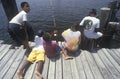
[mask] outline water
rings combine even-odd
[[[6,26],[8,23],[8,21],[3,9],[1,2],[0,5],[0,30],[1,30],[6,27]]]
[[[20,4],[21,2],[26,1],[30,4],[31,10],[28,15],[30,23],[34,26],[33,27],[35,30],[41,27],[54,27],[53,21],[53,17],[52,16],[56,17],[54,18],[56,23],[56,27],[68,27],[72,25],[72,24],[76,22],[80,22],[81,21],[83,17],[87,15],[90,8],[96,8],[98,12],[98,16],[100,12],[100,8],[105,7],[107,7],[108,3],[114,0],[16,0],[16,1],[19,11],[21,10]],[[1,30],[6,28],[6,27],[8,23],[8,21],[6,17],[1,3],[0,4],[0,18],[3,18],[1,19],[0,20],[0,28]]]

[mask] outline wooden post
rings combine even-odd
[[[100,11],[100,28],[103,28],[101,29],[106,28],[107,28],[107,22],[109,21],[110,15],[109,17],[110,13],[110,8],[104,7],[105,8],[101,8]]]
[[[15,0],[1,0],[4,10],[9,21],[18,13],[18,10]]]

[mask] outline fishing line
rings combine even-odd
[[[49,0],[51,8],[52,13],[53,15],[52,14],[53,22],[54,27],[56,27],[56,20],[54,14],[55,12],[54,11],[53,0]]]

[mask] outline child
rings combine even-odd
[[[62,50],[65,57],[65,59],[72,59],[73,57],[68,55],[68,54],[66,50],[73,52],[77,50],[78,50],[79,45],[81,41],[81,33],[82,32],[78,31],[79,24],[75,24],[71,26],[72,27],[66,30],[62,33],[62,36],[64,39],[65,40]]]
[[[57,42],[51,40],[51,36],[50,33],[47,32],[43,35],[43,39],[44,41],[43,41],[43,47],[44,47],[45,53],[47,55],[48,58],[51,58],[56,56],[59,55],[59,52],[62,49],[58,46]],[[59,50],[59,51],[58,51]]]
[[[34,32],[31,26],[27,23],[28,19],[27,18],[27,14],[30,10],[30,7],[28,3],[26,2],[22,2],[21,5],[22,11],[21,11],[14,17],[10,20],[9,24],[8,31],[11,37],[15,42],[17,45],[18,46],[22,44],[24,45],[24,48],[29,47],[28,41],[33,41],[34,39]]]
[[[92,9],[89,11],[89,15],[83,18],[83,19],[80,23],[79,25],[84,27],[84,32],[83,30],[85,37],[87,37],[89,39],[97,39],[103,36],[103,35],[100,31],[99,33],[100,29],[100,20],[96,17],[97,13],[96,14],[96,9]]]
[[[32,50],[29,56],[25,62],[24,62],[22,66],[18,71],[18,73],[17,71],[19,79],[23,79],[23,71],[25,68],[25,66],[26,68],[28,64],[31,64],[35,62],[33,61],[36,61],[38,65],[37,64],[37,68],[35,72],[38,78],[39,79],[43,79],[42,75],[40,74],[40,70],[41,70],[44,63],[44,56],[45,52],[43,46],[43,41],[42,37],[44,33],[44,31],[40,30],[39,29],[38,34],[39,35],[35,36],[35,41],[36,45],[35,46]]]

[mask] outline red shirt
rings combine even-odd
[[[58,44],[54,41],[48,42],[43,41],[43,45],[45,52],[45,53],[47,56],[47,57],[51,58],[55,56],[57,53],[58,48]]]

